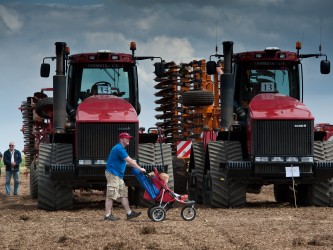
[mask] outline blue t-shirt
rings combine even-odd
[[[129,157],[128,156],[128,154],[125,148],[119,143],[112,148],[107,161],[106,170],[110,173],[123,179],[125,170],[126,168],[126,163],[125,158]]]

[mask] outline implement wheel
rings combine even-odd
[[[36,107],[35,108],[37,115],[45,119],[49,119],[52,117],[53,111],[53,98],[51,97],[47,97],[40,100],[36,103]]]
[[[182,104],[185,106],[208,106],[213,104],[214,102],[214,96],[213,92],[204,90],[192,90],[190,91],[184,92],[182,95]]]

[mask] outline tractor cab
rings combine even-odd
[[[298,100],[302,99],[301,92],[302,94],[302,74],[300,64],[296,53],[290,52],[282,52],[276,48],[268,48],[264,51],[248,52],[236,54],[234,67],[235,77],[235,92],[234,99],[242,108],[246,110],[252,98],[261,93],[277,93],[292,97]]]
[[[68,86],[67,91],[67,101],[74,109],[86,99],[91,97],[100,98],[97,96],[109,95],[113,95],[126,100],[136,109],[137,113],[139,113],[138,93],[137,70],[131,55],[125,54],[117,54],[106,51],[101,52],[81,54],[70,56],[69,61],[68,75],[67,82]]]

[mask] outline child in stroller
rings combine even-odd
[[[143,173],[136,171],[136,169],[132,168],[132,172],[137,178],[141,185],[145,190],[144,196],[143,198],[147,200],[154,201],[155,203],[154,205],[148,208],[147,214],[150,219],[155,222],[159,221],[163,221],[165,219],[167,210],[172,206],[174,202],[179,202],[185,206],[181,209],[181,217],[186,221],[190,221],[194,219],[196,215],[196,211],[194,207],[196,201],[191,201],[187,199],[189,197],[186,195],[181,195],[177,194],[170,189],[167,184],[169,177],[166,173],[159,173],[157,169],[154,166],[153,172],[149,174],[144,175]],[[145,176],[139,177],[140,174]]]

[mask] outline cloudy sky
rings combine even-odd
[[[94,52],[100,49],[106,49],[118,52],[129,52],[129,41],[137,41],[137,56],[160,56],[167,61],[188,62],[194,59],[209,59],[210,55],[215,53],[215,44],[219,45],[219,52],[222,52],[222,42],[229,40],[234,41],[234,52],[250,50],[261,50],[269,46],[275,46],[281,49],[294,51],[296,41],[301,40],[303,45],[302,53],[317,53],[321,42],[324,54],[333,62],[333,0],[235,0],[231,1],[215,0],[193,0],[189,1],[171,0],[165,1],[155,0],[5,0],[0,0],[0,98],[0,113],[1,119],[0,152],[7,150],[9,141],[15,141],[17,150],[23,150],[22,117],[18,108],[25,99],[41,88],[52,87],[52,78],[40,78],[39,73],[41,60],[47,56],[54,56],[54,43],[59,41],[67,43],[71,48],[71,54],[83,52]],[[315,122],[333,122],[332,101],[333,75],[320,75],[320,59],[303,59],[305,89],[304,94],[304,102],[312,111],[316,118]],[[140,117],[140,125],[147,128],[155,125],[155,107],[153,61],[140,61],[139,66],[140,93],[142,110]],[[51,73],[54,74],[55,67],[51,64]]]

